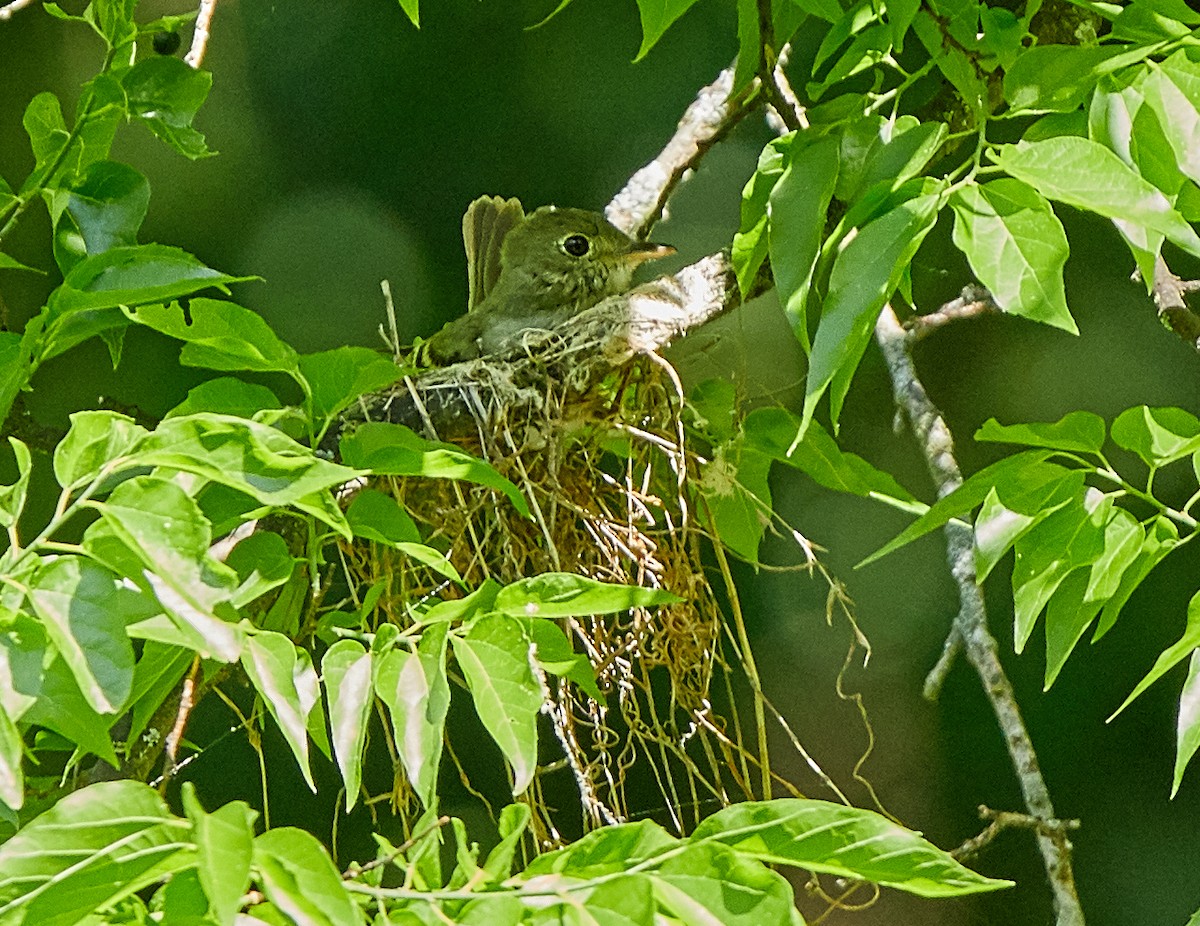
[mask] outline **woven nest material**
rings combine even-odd
[[[761,795],[768,772],[761,694],[752,670],[747,672],[744,628],[731,628],[708,577],[719,574],[723,599],[737,601],[723,551],[712,544],[702,523],[701,458],[691,451],[682,419],[683,397],[676,371],[655,354],[640,354],[619,366],[579,360],[600,357],[602,345],[585,334],[572,340],[542,339],[517,360],[479,361],[433,372],[403,384],[371,406],[368,417],[404,420],[428,437],[452,441],[484,459],[523,491],[534,517],[526,518],[494,490],[464,482],[411,477],[381,479],[375,487],[390,493],[428,533],[428,542],[443,548],[469,588],[490,578],[504,584],[544,572],[572,572],[599,580],[669,590],[685,603],[561,622],[576,651],[588,655],[606,700],[596,701],[567,679],[547,677],[544,710],[574,778],[585,829],[645,813],[646,798],[633,799],[629,783],[655,781],[668,822],[683,832],[717,806]],[[448,583],[432,569],[383,545],[359,543],[345,550],[352,581],[363,588],[386,579],[389,590],[379,602],[383,615],[402,627],[411,623],[410,602],[446,593]],[[545,846],[559,842],[559,828],[544,793],[545,777],[539,774],[526,798],[534,812],[535,831]],[[744,724],[737,711],[750,698],[755,721]]]

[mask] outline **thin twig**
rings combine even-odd
[[[636,172],[606,208],[606,216],[615,226],[642,240],[663,214],[668,198],[687,173],[695,167],[707,151],[727,134],[752,108],[757,86],[753,84],[731,98],[735,70],[731,67],[723,70],[713,82],[702,89],[682,117],[675,132],[657,157]]]
[[[1030,815],[1046,824],[1057,819],[1035,751],[1022,717],[1012,688],[1000,660],[998,646],[987,626],[983,594],[977,582],[972,532],[968,527],[952,522],[946,526],[948,564],[959,591],[960,610],[955,619],[953,632],[961,638],[965,654],[978,675],[999,723]],[[947,495],[963,483],[955,456],[951,432],[926,393],[913,365],[907,336],[890,305],[886,304],[874,330],[892,379],[894,395],[922,449],[940,497]],[[1037,840],[1052,889],[1058,926],[1082,926],[1084,919],[1073,879],[1070,841],[1062,830],[1037,832]]]
[[[6,21],[12,18],[16,13],[32,4],[35,0],[11,0],[13,1],[0,8],[0,22]]]
[[[194,69],[199,68],[203,60],[210,35],[211,24],[216,10],[217,0],[200,0],[198,12],[193,33],[192,43],[188,52],[184,59],[185,63]]]
[[[967,284],[956,299],[946,302],[936,310],[927,314],[914,316],[903,323],[912,340],[919,340],[939,329],[953,322],[982,315],[1000,313],[1000,309],[987,289],[976,284]]]
[[[178,749],[195,703],[196,682],[201,668],[201,660],[198,654],[194,658],[190,669],[184,680],[175,721],[166,738],[165,746],[164,767],[162,778],[163,788],[172,776],[178,766],[177,757]]]
[[[993,810],[980,804],[979,811],[981,819],[992,821],[983,831],[965,842],[949,854],[962,862],[976,855],[996,838],[1004,829],[1028,829],[1053,838],[1063,836],[1066,832],[1078,829],[1081,825],[1079,820],[1072,819],[1066,820],[1053,819],[1047,820],[1021,813]]]

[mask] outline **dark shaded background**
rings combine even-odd
[[[291,4],[227,0],[219,6],[206,62],[216,83],[198,124],[220,156],[191,164],[132,127],[122,131],[113,155],[148,174],[154,195],[141,239],[179,245],[221,271],[264,277],[234,292],[299,350],[378,343],[382,278],[392,281],[404,337],[427,334],[462,310],[466,289],[458,221],[466,204],[480,193],[515,195],[525,201],[599,208],[669,137],[686,104],[736,53],[732,0],[698,2],[643,62],[631,64],[641,39],[633,0],[579,0],[543,29],[524,31],[554,7],[552,0],[427,0],[419,33],[391,0]],[[1075,840],[1078,885],[1092,926],[1180,925],[1200,903],[1200,773],[1193,769],[1174,802],[1168,803],[1180,669],[1153,688],[1110,726],[1103,722],[1181,629],[1198,566],[1187,548],[1147,580],[1114,630],[1094,648],[1081,644],[1050,693],[1043,693],[1040,633],[1021,657],[1012,656],[1011,609],[1003,565],[987,586],[992,618],[1060,815],[1084,820]],[[1017,810],[1021,801],[997,728],[972,671],[959,664],[936,705],[920,698],[923,676],[936,659],[956,605],[937,535],[860,572],[851,566],[901,529],[907,519],[875,503],[833,495],[783,471],[773,481],[777,507],[805,535],[828,550],[823,558],[856,601],[858,620],[875,648],[868,668],[853,670],[848,683],[863,692],[877,743],[864,771],[891,812],[947,848],[978,832],[975,805]],[[1000,317],[955,326],[919,345],[917,359],[929,390],[957,435],[963,469],[972,472],[996,456],[996,448],[967,440],[982,420],[1052,420],[1077,407],[1110,417],[1133,404],[1176,404],[1199,412],[1197,356],[1157,324],[1145,296],[1128,278],[1133,263],[1111,227],[1060,208],[1073,246],[1066,284],[1081,336]],[[738,573],[768,689],[810,751],[858,804],[870,804],[850,773],[867,740],[855,707],[836,699],[833,682],[851,637],[846,625],[824,621],[825,586],[803,576],[742,570]],[[94,35],[30,9],[0,27],[0,173],[15,187],[33,165],[19,119],[32,95],[48,88],[73,107],[79,84],[97,69],[103,52]],[[161,415],[203,374],[176,366],[177,345],[133,328],[117,374],[98,342],[80,347],[40,371],[29,404],[47,424],[64,425],[66,413],[105,398]],[[766,299],[699,333],[677,351],[686,378],[732,377],[754,401],[794,402],[803,379],[803,364],[777,306]],[[1040,862],[1029,834],[1009,833],[973,863],[985,873],[1019,879],[1017,890],[955,901],[920,901],[888,891],[869,912],[835,922],[1028,925],[1053,922]],[[737,224],[739,194],[769,131],[754,119],[713,150],[654,235],[680,248],[672,270],[727,243]],[[892,472],[922,498],[932,493],[919,456],[907,435],[896,436],[886,371],[873,348],[862,365],[844,415],[843,445]],[[258,794],[254,754],[234,736],[222,743],[219,762],[191,766],[206,803]],[[941,226],[924,246],[913,273],[918,296],[934,306],[969,279]],[[330,800],[308,798],[279,761],[272,821],[329,831]],[[24,321],[57,280],[5,272],[0,288],[11,321]],[[51,268],[45,211],[32,208],[11,240],[11,254],[26,263]],[[825,796],[781,739],[778,754],[812,796]],[[1166,471],[1158,486],[1187,497],[1187,472]],[[763,553],[768,562],[794,562],[796,551],[772,540]],[[144,1],[140,19],[182,9]]]

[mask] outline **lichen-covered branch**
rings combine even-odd
[[[977,674],[1000,725],[1029,814],[1048,825],[1057,819],[1049,793],[1011,685],[1001,663],[998,646],[988,628],[982,590],[977,582],[972,531],[951,521],[946,528],[948,565],[959,592],[960,608],[951,633],[959,639],[966,656]],[[890,306],[885,306],[875,329],[892,380],[894,395],[921,447],[939,496],[949,494],[963,482],[955,456],[952,434],[919,380],[910,354],[908,336]],[[1084,919],[1073,879],[1070,841],[1063,829],[1039,829],[1036,836],[1053,893],[1058,926],[1082,926]]]
[[[1200,316],[1187,305],[1184,299],[1185,294],[1200,289],[1197,281],[1189,281],[1183,280],[1172,272],[1160,255],[1156,260],[1154,279],[1152,285],[1152,295],[1160,320],[1171,330],[1195,349],[1200,351]]]

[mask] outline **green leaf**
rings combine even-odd
[[[1192,651],[1188,672],[1179,700],[1179,712],[1177,722],[1176,753],[1171,793],[1173,799],[1178,792],[1184,771],[1200,746],[1200,648]]]
[[[21,335],[11,332],[0,331],[0,423],[6,419],[17,396],[28,384],[33,371],[32,359],[40,341],[41,321],[39,316],[35,316],[26,324],[25,333]]]
[[[455,446],[426,440],[405,426],[371,421],[341,439],[341,456],[348,465],[370,470],[379,475],[407,475],[467,481],[499,491],[509,499],[518,512],[527,517],[531,516],[528,504],[518,488],[490,465]]]
[[[1104,551],[1104,526],[1111,510],[1112,498],[1091,490],[1082,498],[1077,498],[1052,512],[1020,537],[1015,544],[1015,559],[1012,577],[1014,604],[1014,649],[1019,653],[1023,651],[1039,614],[1062,583],[1073,570],[1092,565]]]
[[[249,887],[254,843],[254,822],[258,815],[244,801],[233,801],[207,814],[196,797],[194,783],[184,782],[181,795],[183,806],[192,827],[197,853],[197,874],[213,916],[221,926],[232,926],[241,906],[241,899]]]
[[[1179,51],[1160,65],[1151,64],[1141,87],[1147,103],[1153,110],[1172,150],[1179,170],[1193,181],[1200,182],[1200,154],[1194,141],[1200,136],[1200,66],[1188,59],[1183,51]]]
[[[636,0],[641,20],[643,37],[635,62],[641,60],[658,41],[671,25],[697,1],[695,0]]]
[[[1025,484],[1006,490],[1004,502],[994,487],[989,492],[974,522],[974,546],[976,558],[976,580],[982,583],[1006,552],[1031,528],[1081,493],[1084,488],[1084,474],[1081,470],[1057,474],[1053,469],[1037,474]]]
[[[65,489],[81,488],[99,477],[102,472],[113,473],[119,470],[121,462],[133,452],[148,432],[128,417],[114,412],[97,410],[76,412],[70,416],[71,426],[66,436],[54,450],[53,465],[56,481]]]
[[[395,547],[409,557],[430,568],[442,576],[462,586],[463,580],[453,564],[445,554],[435,548],[422,543],[401,541],[395,543]]]
[[[233,606],[240,609],[267,592],[284,584],[291,578],[296,562],[285,540],[278,534],[265,530],[258,530],[237,542],[225,559],[225,564],[236,572],[239,584],[230,599]]]
[[[762,64],[763,54],[757,0],[736,0],[738,51],[735,59],[732,92],[738,93],[748,86],[756,76]]]
[[[503,614],[520,617],[554,618],[615,613],[631,609],[678,603],[685,601],[665,590],[626,585],[604,583],[572,573],[544,573],[506,585],[497,595],[494,605],[495,610]]]
[[[711,460],[703,467],[699,487],[704,499],[707,525],[715,540],[747,562],[757,563],[759,547],[767,521],[771,503],[769,481],[770,457],[748,445],[744,437],[740,436],[716,447]]]
[[[1153,667],[1108,719],[1110,723],[1131,703],[1155,682],[1182,661],[1192,656],[1193,652],[1200,647],[1200,592],[1197,592],[1189,602],[1186,625],[1183,634],[1180,639],[1165,650],[1158,656]]]
[[[465,636],[452,638],[455,655],[465,677],[480,719],[512,767],[514,796],[524,792],[532,781],[537,759],[537,717],[543,702],[542,689],[530,665],[530,645],[518,621],[503,615],[484,616],[474,622]]]
[[[45,654],[49,661],[40,675],[36,702],[19,717],[22,723],[45,727],[78,744],[83,753],[92,753],[115,767],[120,765],[108,729],[116,719],[114,715],[102,715],[97,713],[82,693],[73,673],[62,657],[50,648]],[[40,622],[32,622],[37,628],[35,640],[46,650],[46,644]],[[34,648],[30,646],[22,655]]]
[[[302,355],[299,359],[300,371],[311,387],[312,419],[319,424],[330,419],[361,395],[386,387],[402,376],[404,371],[389,358],[376,351],[361,347],[345,346],[320,353]]]
[[[62,557],[49,560],[36,573],[28,593],[31,603],[44,624],[47,634],[72,672],[85,698],[98,714],[115,714],[121,710],[130,694],[134,669],[134,651],[124,629],[128,620],[147,616],[145,602],[141,595],[120,585],[116,577],[100,566],[80,557]]]
[[[824,232],[826,216],[838,175],[839,147],[836,139],[826,138],[800,148],[793,144],[789,163],[771,191],[767,205],[769,249],[772,270],[781,301],[798,339],[808,348],[809,341],[806,308]]]
[[[211,541],[211,527],[194,500],[176,483],[154,476],[137,476],[119,485],[104,502],[91,503],[103,520],[89,527],[83,544],[90,555],[140,584],[144,581],[171,619],[179,628],[195,633],[194,647],[206,657],[235,662],[243,648],[242,630],[216,612],[235,594],[236,577],[232,569],[211,559],[208,552]],[[131,554],[135,562],[127,562],[124,557]],[[122,546],[114,549],[114,541]]]
[[[1074,136],[1062,136],[1042,141],[1000,146],[996,151],[996,159],[1001,168],[1034,187],[1049,198],[1111,218],[1126,220],[1163,235],[1189,253],[1200,256],[1200,237],[1177,212],[1166,195],[1136,173],[1110,150],[1091,140]]]
[[[407,16],[414,26],[419,28],[419,0],[399,0],[400,7]]]
[[[1095,454],[1101,452],[1106,436],[1106,427],[1103,419],[1092,413],[1084,411],[1075,411],[1067,414],[1057,422],[1002,425],[993,418],[988,419],[976,432],[974,436],[977,441],[1011,443],[1074,452]]]
[[[595,670],[586,655],[574,652],[571,643],[563,629],[555,622],[546,620],[524,619],[522,625],[535,647],[537,662],[543,671],[567,678],[576,683],[589,697],[601,702],[605,699],[597,684]]]
[[[66,196],[65,207],[55,220],[54,248],[56,260],[64,275],[89,254],[97,254],[115,247],[136,245],[138,231],[147,212],[150,194],[149,183],[141,173],[126,165],[110,161],[98,161],[91,164]]]
[[[494,603],[501,586],[493,579],[489,578],[473,592],[463,598],[441,601],[435,604],[419,618],[422,624],[444,621],[448,622],[459,621],[464,622],[482,613],[493,610]]]
[[[268,900],[296,926],[362,926],[362,917],[326,850],[309,832],[293,827],[283,827],[266,831],[254,840],[253,856],[261,887]]]
[[[1013,110],[1070,112],[1082,105],[1101,77],[1134,63],[1153,52],[1149,47],[1137,49],[1132,53],[1122,46],[1095,46],[1040,44],[1025,50],[1005,73],[1003,85],[1005,99]]]
[[[32,457],[27,445],[16,437],[9,436],[8,440],[13,451],[14,460],[18,470],[18,478],[10,485],[0,485],[0,527],[8,529],[18,522],[24,509],[32,468]]]
[[[373,665],[372,656],[357,640],[343,639],[333,643],[322,658],[322,673],[329,712],[333,752],[345,786],[345,807],[347,814],[353,809],[359,797],[363,753],[373,693],[372,688]]]
[[[70,134],[65,122],[58,98],[52,92],[42,92],[33,97],[25,109],[22,122],[30,141],[35,160],[35,167],[27,179],[21,192],[29,192],[41,185],[48,185],[53,178],[48,175],[49,168],[67,144]]]
[[[1132,562],[1122,571],[1117,588],[1111,595],[1103,608],[1093,640],[1098,640],[1113,626],[1128,599],[1148,574],[1181,542],[1177,529],[1171,521],[1160,515],[1152,521]]]
[[[196,656],[191,650],[150,640],[144,643],[134,671],[131,693],[127,703],[132,715],[128,740],[132,741],[141,736],[154,713],[188,670]]]
[[[264,386],[250,383],[231,377],[218,377],[206,381],[190,389],[185,400],[166,413],[165,417],[177,417],[200,413],[212,413],[243,418],[252,418],[262,410],[282,408],[282,403],[271,389]]]
[[[21,720],[24,714],[35,705],[43,693],[46,664],[50,661],[54,651],[50,648],[43,623],[25,612],[14,612],[0,604],[0,696],[0,709],[14,722]]]
[[[129,112],[154,134],[181,154],[194,159],[212,154],[205,142],[204,136],[192,126],[193,119],[211,90],[212,74],[189,66],[173,56],[153,56],[141,60],[122,76],[122,84],[128,99]]]
[[[743,190],[740,212],[740,227],[733,239],[731,250],[731,260],[743,299],[751,293],[755,278],[769,251],[769,225],[767,212],[770,194],[785,169],[786,154],[796,141],[797,133],[791,133],[768,143],[760,153],[756,170]]]
[[[16,725],[4,709],[0,705],[0,804],[12,811],[19,811],[25,802],[24,779],[21,765],[23,757],[23,744],[21,734]]]
[[[443,736],[450,699],[450,691],[446,671],[448,623],[436,623],[425,628],[415,653],[400,649],[391,649],[379,659],[375,669],[374,684],[375,692],[388,707],[392,720],[396,744],[409,781],[425,807],[434,808],[437,795],[437,779],[443,747]]]
[[[934,223],[942,200],[941,192],[917,196],[902,203],[861,229],[837,255],[831,274],[829,288],[813,347],[807,376],[802,429],[812,420],[819,398],[831,387],[831,417],[836,424],[850,380],[868,343],[880,310],[897,286],[905,269]]]
[[[958,189],[950,201],[955,214],[953,241],[966,256],[975,275],[991,293],[998,307],[1008,313],[1050,325],[1075,334],[1078,330],[1067,306],[1062,273],[1069,251],[1066,235],[1047,201],[1033,188],[1019,180],[1003,178],[983,185],[969,185]]]
[[[513,803],[505,806],[501,811],[498,823],[498,833],[501,840],[489,853],[483,867],[490,883],[498,883],[507,879],[511,874],[515,853],[528,829],[532,816],[531,808],[521,803]]]
[[[227,301],[199,298],[190,301],[187,316],[179,303],[148,305],[129,311],[128,316],[133,321],[185,342],[179,359],[184,365],[209,368],[222,371],[245,370],[260,372],[281,372],[294,376],[299,376],[298,356],[292,348],[280,340],[259,314]]]
[[[920,514],[926,510],[891,475],[877,469],[857,455],[842,451],[829,433],[817,422],[811,423],[800,441],[800,419],[784,408],[758,408],[748,414],[742,426],[746,445],[805,473],[820,485],[841,492],[888,501],[895,506]]]
[[[1030,450],[1008,457],[983,469],[969,478],[956,490],[940,499],[924,514],[895,538],[859,563],[856,569],[869,564],[974,509],[982,503],[994,487],[1002,492],[1019,490],[1032,484],[1047,482],[1068,472],[1064,467],[1045,462],[1052,452],[1045,450]]]
[[[563,848],[537,855],[520,875],[525,880],[554,873],[567,874],[575,877],[592,878],[626,871],[631,866],[678,847],[681,843],[671,836],[660,825],[649,820],[603,827],[587,834]]]
[[[41,274],[45,275],[45,271],[24,264],[7,254],[0,253],[0,270],[22,270]],[[3,209],[3,204],[0,200],[0,209]]]
[[[319,699],[319,683],[307,651],[300,649],[285,635],[269,631],[260,631],[248,637],[241,658],[241,663],[256,690],[260,693],[264,704],[276,721],[297,760],[305,780],[314,793],[317,789],[310,770],[307,727],[309,715]]]
[[[863,880],[926,897],[953,897],[1010,887],[1011,881],[984,877],[967,868],[913,832],[874,812],[818,800],[779,799],[770,801],[739,803],[704,819],[689,838],[691,842],[712,841],[727,845],[738,853],[771,864],[789,865],[856,880]]]
[[[393,546],[401,542],[420,543],[421,536],[413,520],[392,495],[368,487],[357,492],[346,512],[346,518],[355,536]]]
[[[156,791],[137,781],[100,782],[69,794],[0,846],[0,916],[7,922],[57,926],[72,926],[97,910],[129,896],[163,876],[192,866],[188,823],[173,817]]]
[[[701,843],[667,859],[648,876],[659,904],[688,926],[793,926],[795,912],[792,888],[784,878],[753,858],[718,843]]]
[[[1111,430],[1112,439],[1119,446],[1135,453],[1153,469],[1190,455],[1200,449],[1200,419],[1185,410],[1175,407],[1158,407],[1137,406],[1124,411],[1114,420]]]
[[[1083,600],[1089,579],[1089,569],[1076,569],[1068,575],[1050,597],[1046,610],[1046,665],[1044,677],[1044,691],[1048,691],[1055,681],[1070,654],[1102,607],[1102,602]]]

